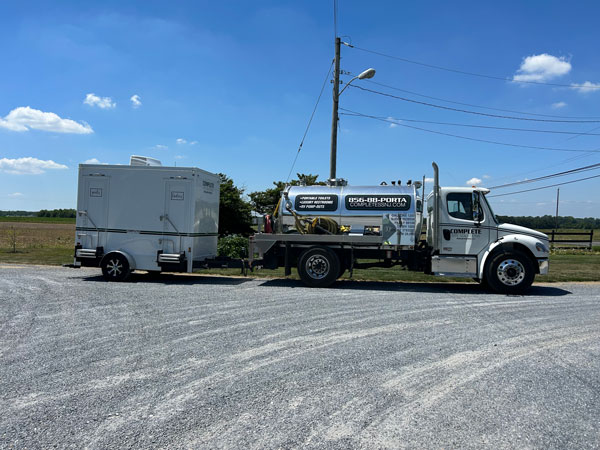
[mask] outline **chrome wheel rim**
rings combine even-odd
[[[321,279],[325,278],[328,274],[330,270],[330,264],[327,258],[321,255],[315,255],[308,258],[305,265],[306,271],[311,278],[316,279]]]
[[[517,260],[513,259],[506,259],[500,263],[497,270],[497,274],[499,281],[508,286],[514,286],[520,284],[524,280],[525,276],[525,269],[521,262]]]
[[[116,277],[122,274],[123,270],[123,266],[121,262],[117,259],[113,259],[108,261],[107,268],[107,273],[111,276]]]

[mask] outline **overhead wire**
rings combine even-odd
[[[597,126],[587,132],[580,134],[567,138],[567,140],[575,139],[576,138],[582,135],[587,134],[592,131],[594,131],[598,129],[600,129],[600,126]]]
[[[569,181],[541,187],[524,190],[507,193],[491,195],[488,195],[488,197],[497,197],[517,194],[520,193],[529,192],[559,186],[578,182],[596,178],[600,178],[600,175],[592,176],[574,180]]]
[[[526,148],[530,149],[567,152],[592,153],[600,153],[600,149],[575,149],[526,145],[506,143],[504,142],[488,140],[452,134],[415,126],[405,124],[375,116],[360,113],[350,110],[341,107],[340,110],[345,111],[344,115],[356,116],[368,118],[394,124],[403,127],[423,131],[430,133],[472,141],[518,148]]]
[[[591,165],[569,170],[547,175],[540,177],[524,180],[519,181],[496,186],[489,187],[489,189],[500,189],[517,185],[532,183],[558,177],[565,176],[588,171],[595,170],[600,168],[600,163],[596,163]]]
[[[519,128],[501,127],[469,124],[450,122],[432,121],[413,119],[390,117],[388,115],[387,119],[403,122],[423,123],[430,124],[442,125],[457,126],[473,128],[477,128],[492,129],[506,131],[532,132],[539,133],[560,134],[575,135],[579,135],[579,132],[568,131],[546,130],[535,129]],[[600,136],[600,133],[584,133],[591,136]],[[385,117],[379,116],[380,119]]]
[[[482,116],[506,119],[515,120],[556,123],[600,123],[600,119],[596,120],[580,120],[546,119],[542,119],[492,114],[450,107],[416,100],[366,88],[358,85],[349,85],[349,87],[379,95],[397,99],[403,101],[441,109],[464,113]]]
[[[288,175],[286,179],[286,184],[289,180],[292,172],[294,168],[308,132],[317,109],[319,103],[328,80],[334,63],[333,60],[330,65],[326,76],[317,99],[309,120],[300,143],[296,154]]]
[[[365,80],[366,82],[383,87],[421,97],[444,102],[459,105],[496,111],[513,113],[533,116],[554,118],[569,119],[600,119],[600,117],[590,116],[591,117],[579,116],[566,116],[535,113],[506,109],[497,108],[462,102],[431,96],[400,88],[386,84],[371,80]]]
[[[592,153],[585,153],[578,155],[572,156],[561,161],[555,164],[550,164],[552,165],[542,167],[534,170],[529,170],[527,171],[495,178],[496,181],[503,180],[511,179],[534,173],[536,173],[555,167],[563,166],[568,163],[577,160],[590,157],[595,155]]]
[[[497,76],[456,69],[409,59],[388,54],[381,52],[360,47],[344,42],[343,44],[350,48],[392,59],[401,61],[407,63],[444,71],[483,78],[492,79],[508,82],[515,83],[529,84],[571,88],[571,89],[580,87],[581,85],[576,83],[570,84],[553,83],[547,82],[527,80],[518,80]],[[600,89],[600,85],[596,86],[589,86],[590,89]],[[588,88],[587,84],[585,87]]]

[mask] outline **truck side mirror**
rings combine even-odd
[[[474,191],[472,195],[472,207],[473,221],[480,223],[481,221],[481,210],[480,205],[479,192],[475,191]]]

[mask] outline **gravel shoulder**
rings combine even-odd
[[[104,283],[97,269],[85,269],[0,265],[0,448],[86,447],[91,448],[434,448],[447,447],[476,448],[599,448],[600,440],[600,283],[557,283],[536,285],[528,296],[503,296],[484,293],[474,284],[423,283],[341,282],[330,289],[310,289],[293,280],[206,276],[165,275],[155,279],[136,273],[128,283]]]

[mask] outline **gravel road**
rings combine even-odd
[[[536,285],[529,296],[487,295],[471,284],[341,282],[329,289],[308,289],[295,281],[175,275],[164,275],[156,279],[136,273],[128,283],[104,283],[97,269],[0,266],[0,448],[8,448],[326,448],[600,448],[600,283]]]

